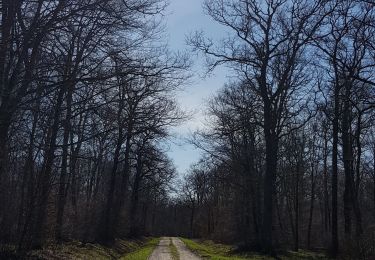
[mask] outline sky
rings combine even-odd
[[[198,161],[201,155],[200,151],[186,141],[193,132],[204,126],[205,114],[205,102],[221,88],[226,81],[226,72],[225,68],[217,68],[209,77],[205,77],[204,58],[191,54],[194,60],[193,71],[193,76],[188,85],[184,86],[184,90],[178,93],[177,99],[182,109],[193,114],[191,118],[176,128],[172,129],[173,137],[169,143],[169,150],[168,155],[173,160],[180,175],[185,175],[191,164]],[[170,49],[173,51],[190,51],[185,40],[188,35],[194,32],[203,30],[207,36],[217,39],[224,37],[224,31],[222,27],[211,20],[209,16],[205,15],[202,6],[204,0],[170,0],[170,4],[168,8],[166,20],[167,20],[166,28],[169,39]]]

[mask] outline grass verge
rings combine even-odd
[[[154,249],[158,244],[160,239],[158,238],[152,238],[154,239],[150,239],[148,242],[138,249],[120,258],[122,260],[147,260],[148,258],[152,253],[152,252]]]
[[[268,256],[262,255],[255,253],[249,252],[238,254],[234,254],[233,252],[235,248],[233,246],[214,243],[211,241],[199,241],[199,243],[193,240],[182,238],[181,239],[189,249],[200,255],[203,259],[218,260],[272,260],[276,258]],[[322,254],[300,250],[301,251],[296,252],[290,251],[282,255],[280,255],[278,259],[287,260],[296,260],[300,259],[307,260],[321,260],[328,259]]]
[[[173,243],[172,239],[170,239],[169,247],[173,260],[177,260],[181,259],[179,258],[179,254],[177,249],[175,245]]]
[[[117,245],[112,248],[103,245],[91,243],[84,243],[77,241],[73,241],[65,243],[56,245],[57,244],[51,244],[39,250],[34,250],[29,253],[30,259],[74,259],[81,260],[96,259],[101,260],[114,259],[122,255],[122,251],[117,249]],[[128,241],[121,241],[121,244],[125,244],[128,245]],[[129,242],[129,247],[132,247],[133,242]]]
[[[89,260],[93,259],[104,260],[120,259],[133,260],[146,260],[154,248],[157,244],[159,240],[158,238],[141,238],[143,239],[131,240],[116,240],[112,246],[108,247],[104,245],[89,243],[84,243],[77,241],[68,242],[60,245],[54,244],[49,245],[40,250],[34,250],[29,253],[28,254],[25,259],[64,259],[68,260],[72,259],[77,260]],[[10,257],[4,259],[16,259]],[[0,254],[0,259],[1,257],[4,255]]]
[[[263,260],[273,259],[261,256],[259,256],[263,258],[254,258],[256,257],[249,258],[249,256],[243,256],[231,254],[233,247],[228,245],[218,244],[214,243],[211,241],[199,241],[199,243],[193,240],[182,238],[181,239],[189,249],[193,251],[199,255],[204,259],[221,260],[235,260],[256,259]]]

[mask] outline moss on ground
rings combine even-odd
[[[218,260],[272,260],[276,258],[255,253],[250,252],[238,253],[234,254],[233,252],[235,248],[233,246],[221,244],[214,243],[211,241],[200,241],[198,242],[193,240],[181,238],[188,248],[193,251],[200,255],[203,259]],[[322,254],[306,251],[301,250],[297,252],[289,251],[279,256],[278,259],[287,260],[296,260],[300,259],[309,260],[318,260],[329,259]]]

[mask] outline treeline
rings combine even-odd
[[[0,243],[14,245],[19,252],[40,247],[48,241],[63,241],[73,239],[84,241],[99,241],[109,243],[117,237],[134,236],[152,232],[157,216],[158,205],[166,200],[175,171],[161,144],[168,135],[168,127],[178,124],[184,117],[174,99],[174,93],[186,77],[187,59],[181,55],[170,54],[163,38],[163,16],[167,4],[162,0],[66,0],[62,1],[38,0],[2,0],[0,13]]]
[[[218,43],[199,32],[188,39],[194,50],[206,56],[209,71],[220,65],[227,65],[233,72],[232,80],[209,101],[206,127],[194,135],[192,142],[206,153],[203,159],[189,171],[174,207],[177,208],[178,231],[193,237],[209,237],[223,241],[235,242],[248,249],[254,249],[269,253],[282,249],[294,249],[305,248],[327,250],[335,257],[340,251],[352,255],[353,259],[369,259],[374,256],[375,192],[375,37],[375,6],[373,2],[349,0],[341,1],[302,0],[236,1],[208,0],[204,3],[205,12],[228,31],[228,37]]]

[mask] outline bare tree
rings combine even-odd
[[[225,63],[233,67],[246,82],[256,95],[260,97],[262,101],[263,116],[260,122],[263,126],[266,145],[266,171],[264,179],[262,239],[262,244],[265,251],[272,252],[273,248],[272,228],[273,224],[273,206],[277,166],[278,145],[279,139],[283,134],[286,125],[290,124],[293,117],[306,107],[298,101],[302,95],[301,88],[309,81],[306,72],[308,68],[306,54],[308,50],[308,45],[316,36],[330,10],[325,1],[270,1],[263,3],[256,1],[212,1],[205,1],[205,10],[213,19],[231,30],[233,36],[223,41],[223,46],[215,47],[211,40],[205,40],[202,34],[198,33],[190,39],[190,45],[207,55],[210,69]]]

